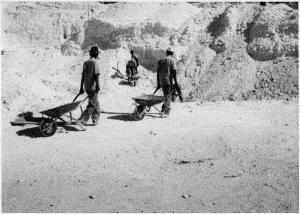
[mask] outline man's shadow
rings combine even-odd
[[[118,120],[127,121],[125,122],[132,121],[137,121],[130,115],[132,114],[121,114],[123,115],[118,115],[107,117],[109,119]]]
[[[119,85],[126,85],[131,86],[131,85],[128,81],[124,80],[121,80],[119,83]]]
[[[124,79],[124,76],[121,75],[117,72],[112,75],[110,77],[113,79],[119,78],[120,79]]]
[[[102,111],[101,113],[106,114],[114,114],[114,116],[107,117],[107,119],[119,120],[126,121],[126,122],[129,121],[137,121],[132,114],[133,113],[127,113],[111,112],[106,112]],[[146,116],[153,118],[160,118],[160,113],[155,113],[149,112],[150,113],[146,113],[145,117]]]
[[[17,136],[25,136],[33,138],[35,138],[46,137],[41,134],[40,129],[39,127],[30,127],[32,128],[28,128],[15,132],[19,135]],[[63,126],[58,126],[58,131],[57,129],[56,133],[60,133],[63,132],[68,133],[68,131],[81,131],[77,129],[74,127],[65,125]],[[60,130],[63,128],[63,131]]]
[[[101,111],[101,114],[111,114],[115,116],[110,116],[106,118],[109,119],[120,120],[125,121],[135,121],[135,120],[131,115],[131,113],[117,112],[109,112]]]
[[[131,86],[131,84],[130,84],[125,76],[120,74],[119,72],[115,72],[114,74],[110,76],[112,79],[117,79],[118,78],[122,80],[119,82],[119,85],[126,85]]]

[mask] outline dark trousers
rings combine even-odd
[[[87,106],[85,110],[82,114],[81,119],[82,119],[87,122],[90,118],[92,115],[92,121],[94,122],[98,122],[100,115],[100,105],[98,99],[98,93],[94,93],[93,95],[89,97],[88,105]],[[89,96],[92,92],[87,92]]]
[[[126,66],[126,72],[127,76],[133,76],[137,74],[137,67],[134,67]]]
[[[163,111],[167,114],[169,114],[171,109],[171,85],[162,85],[163,94],[166,98],[162,107],[162,111]]]

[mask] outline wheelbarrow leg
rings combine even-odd
[[[165,111],[161,111],[155,106],[153,107],[160,113],[160,117],[163,118],[164,117],[163,112]],[[164,108],[163,106],[162,108]]]
[[[81,131],[86,131],[86,129],[84,125],[78,120],[75,121],[78,126],[81,126],[79,127],[83,130]]]
[[[72,120],[75,120],[76,125],[81,126],[79,127],[83,130],[81,131],[86,131],[85,127],[79,120],[69,117],[71,116],[66,115],[65,116],[70,118],[70,124],[72,124]]]

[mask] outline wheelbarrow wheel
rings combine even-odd
[[[43,136],[48,137],[54,135],[57,129],[57,123],[56,125],[55,121],[47,119],[45,119],[41,122],[40,127],[40,132]]]
[[[136,107],[134,111],[133,116],[136,120],[142,120],[144,118],[145,114],[145,107],[141,105],[140,105]]]

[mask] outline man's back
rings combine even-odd
[[[84,82],[85,90],[87,91],[91,91],[95,90],[95,75],[98,75],[100,71],[99,72],[99,67],[97,63],[96,59],[92,58],[84,62],[83,67],[82,75],[84,76]]]
[[[163,85],[167,84],[170,85],[170,78],[171,72],[176,70],[176,67],[174,59],[170,58],[172,57],[167,56],[159,60],[158,63],[157,71],[159,75],[160,84]]]
[[[136,64],[136,66],[139,66],[139,63],[138,58],[136,54],[132,54],[131,56],[131,60],[133,60]]]

